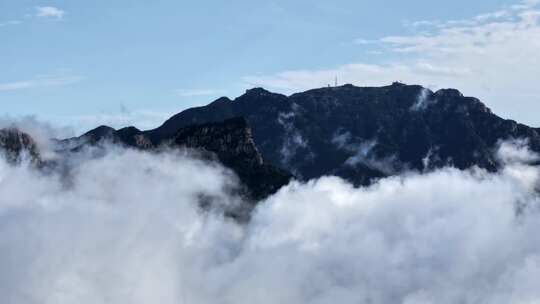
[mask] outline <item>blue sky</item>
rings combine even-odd
[[[205,104],[222,95],[236,97],[249,87],[262,86],[274,91],[287,93],[325,85],[337,75],[341,81],[362,85],[382,85],[398,79],[410,83],[417,83],[434,88],[453,86],[467,94],[479,97],[500,115],[540,127],[540,119],[533,112],[540,110],[538,81],[540,42],[538,0],[516,1],[493,0],[473,1],[305,1],[118,1],[56,1],[0,0],[0,114],[11,116],[33,115],[60,125],[71,125],[80,130],[103,123],[118,127],[131,123],[144,129],[155,126],[168,116],[188,107]]]

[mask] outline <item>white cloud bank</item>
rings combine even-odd
[[[223,92],[219,90],[209,89],[178,89],[174,91],[176,95],[180,96],[181,97],[192,97],[218,95],[223,93]]]
[[[521,162],[533,159],[522,141],[501,147],[499,159],[513,162],[497,175],[478,170],[460,171],[449,168],[423,175],[414,174],[385,179],[368,188],[355,188],[338,178],[327,177],[304,184],[294,182],[260,205],[249,224],[241,226],[224,219],[217,213],[204,214],[198,209],[196,198],[203,194],[226,204],[239,202],[222,191],[232,184],[230,175],[220,167],[180,155],[166,154],[159,155],[116,149],[97,159],[81,159],[69,179],[58,175],[43,175],[26,166],[11,167],[0,161],[0,293],[5,304],[61,303],[236,303],[537,303],[540,299],[537,283],[540,279],[540,202],[536,190],[540,171]]]
[[[456,87],[466,94],[479,97],[499,114],[536,126],[540,126],[537,116],[540,92],[540,88],[537,84],[540,67],[540,13],[538,1],[525,1],[516,5],[465,20],[456,20],[444,22],[421,21],[421,33],[414,35],[385,37],[380,39],[378,51],[393,57],[397,54],[407,54],[406,59],[387,60],[383,63],[357,62],[326,70],[302,70],[286,71],[273,75],[245,76],[246,83],[263,86],[287,92],[326,86],[337,75],[342,83],[351,83],[362,86],[375,86],[389,84],[396,80],[433,87]],[[373,47],[373,42],[359,39],[356,44],[369,44]]]
[[[54,146],[52,139],[56,139],[69,138],[75,136],[74,130],[70,127],[61,127],[55,126],[47,122],[40,120],[36,116],[13,117],[5,115],[0,117],[0,129],[11,128],[15,128],[30,135],[40,149],[40,153],[43,158],[47,159],[55,157]]]

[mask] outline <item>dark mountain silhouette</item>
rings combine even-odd
[[[293,177],[286,171],[265,163],[252,138],[251,130],[244,118],[238,117],[219,122],[193,125],[179,128],[168,137],[155,142],[150,141],[147,134],[134,127],[128,127],[117,130],[106,126],[101,126],[90,131],[79,137],[58,141],[59,151],[63,153],[70,152],[77,152],[90,145],[93,146],[111,143],[144,150],[157,151],[165,147],[188,148],[198,150],[204,158],[218,161],[235,172],[245,189],[243,189],[241,194],[253,201],[260,200],[275,192],[284,185]]]
[[[127,127],[117,130],[107,126],[100,126],[87,132],[81,136],[58,141],[59,150],[77,150],[82,148],[87,145],[94,145],[104,141],[145,149],[153,148],[154,146],[140,130],[134,127]]]
[[[540,152],[539,130],[498,116],[476,98],[464,96],[456,89],[445,89],[434,92],[421,86],[395,83],[385,87],[358,87],[351,85],[316,89],[288,96],[272,93],[260,88],[252,89],[234,100],[222,97],[206,106],[188,109],[173,116],[156,129],[144,131],[129,127],[117,130],[103,125],[79,137],[59,141],[59,149],[63,151],[76,151],[87,145],[95,145],[105,141],[146,150],[153,150],[163,146],[185,147],[206,151],[235,172],[246,187],[251,197],[258,199],[274,192],[291,178],[287,171],[304,180],[327,175],[340,176],[358,185],[371,183],[375,179],[410,170],[424,171],[447,166],[454,166],[460,169],[476,166],[495,172],[499,166],[495,152],[501,141],[512,139],[526,139],[533,151]]]
[[[161,127],[143,133],[155,144],[173,135],[179,128],[194,124],[220,121],[237,116],[245,117],[253,131],[253,138],[263,156],[268,162],[291,171],[299,178],[308,179],[330,174],[343,177],[357,184],[369,184],[373,179],[395,174],[404,170],[429,170],[449,165],[462,169],[477,166],[494,172],[498,166],[494,152],[500,141],[515,138],[528,139],[532,150],[540,152],[540,137],[537,129],[498,117],[478,99],[464,96],[456,89],[445,89],[434,92],[421,86],[396,83],[383,87],[358,87],[351,85],[316,89],[288,96],[272,93],[260,88],[249,90],[243,95],[233,100],[223,97],[203,107],[188,109],[168,119]]]

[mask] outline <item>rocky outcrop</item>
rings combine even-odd
[[[40,165],[41,161],[38,148],[31,136],[14,128],[0,129],[0,152],[10,164],[15,164],[19,163],[25,158],[35,165]]]
[[[286,171],[265,163],[253,140],[251,130],[244,118],[233,118],[220,123],[211,123],[186,127],[179,129],[171,140],[170,138],[170,145],[197,149],[207,151],[216,155],[219,161],[227,167],[233,170],[238,176],[242,184],[246,186],[246,195],[256,201],[262,199],[275,192],[280,188],[289,182],[292,176]]]
[[[128,127],[118,130],[103,125],[86,133],[81,136],[60,141],[58,146],[59,152],[69,158],[69,152],[77,152],[88,146],[102,147],[111,143],[148,151],[158,151],[164,148],[185,148],[197,150],[205,157],[218,161],[231,170],[237,175],[241,183],[240,194],[250,202],[255,202],[274,193],[284,185],[288,183],[292,176],[287,172],[271,165],[265,163],[253,140],[251,130],[244,118],[234,118],[222,122],[203,124],[197,124],[178,129],[168,137],[163,137],[158,141],[152,142],[146,133],[132,127]]]
[[[196,151],[193,156],[219,162],[234,172],[240,181],[239,186],[231,189],[225,189],[231,194],[243,197],[242,204],[227,206],[223,213],[242,222],[248,219],[257,202],[274,193],[291,180],[292,176],[287,172],[271,165],[265,163],[253,140],[251,130],[244,118],[234,118],[223,122],[189,126],[178,130],[172,137],[160,142],[159,146],[152,144],[140,130],[130,127],[117,130],[107,127],[99,127],[78,137],[58,141],[58,156],[54,160],[42,161],[36,144],[30,136],[16,129],[6,129],[0,130],[0,149],[10,164],[16,165],[25,159],[29,160],[45,173],[50,172],[59,172],[65,180],[66,184],[70,183],[69,177],[73,161],[77,162],[76,154],[86,147],[90,148],[91,156],[99,157],[105,153],[107,146],[116,144],[148,151],[160,152],[161,149],[187,149]],[[208,207],[214,205],[214,198],[205,196],[201,194],[200,203],[202,207]]]

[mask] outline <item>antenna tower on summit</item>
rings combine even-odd
[[[335,76],[335,87],[339,86],[338,85],[338,78],[339,77]]]

